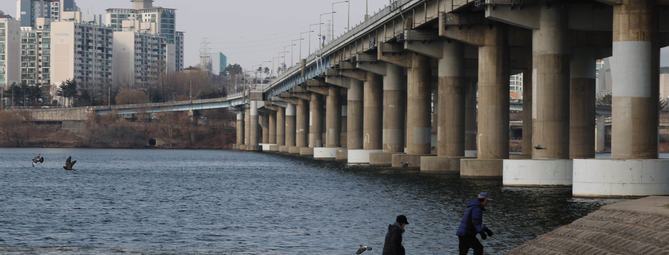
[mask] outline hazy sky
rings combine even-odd
[[[320,14],[331,12],[332,4],[343,0],[326,1],[320,0],[234,0],[154,0],[154,6],[177,9],[176,30],[185,32],[185,67],[198,64],[203,37],[208,37],[210,53],[223,52],[228,58],[228,63],[238,63],[247,69],[266,61],[271,61],[287,46],[291,45],[291,41],[299,39],[301,32],[308,32],[309,25],[319,23]],[[130,0],[75,0],[83,13],[103,14],[103,20],[106,8],[132,8]],[[352,27],[364,20],[366,0],[351,0],[350,11],[350,21]],[[337,34],[343,33],[347,23],[347,3],[334,4],[335,12],[335,30]],[[0,10],[16,18],[16,0],[0,0]],[[370,16],[388,4],[388,0],[368,0]],[[311,46],[314,50],[317,45],[319,25],[311,26]],[[304,33],[302,44],[302,58],[306,57],[308,50],[308,34]],[[297,62],[299,58],[299,41],[295,41],[293,61]],[[325,15],[321,17],[324,24],[331,19],[331,15]],[[286,53],[287,59],[286,63],[290,62],[291,53]],[[272,63],[264,63],[263,66],[272,67]],[[322,30],[325,32],[326,24]],[[286,50],[291,51],[290,46]]]
[[[342,0],[235,0],[155,0],[153,5],[177,9],[177,31],[185,31],[185,67],[198,64],[203,37],[208,37],[210,53],[223,52],[228,58],[228,63],[237,63],[247,69],[278,56],[285,46],[290,46],[292,41],[300,38],[300,33],[309,31],[309,25],[319,23],[320,14],[331,12],[332,3]],[[75,0],[84,13],[103,14],[103,20],[106,8],[132,8],[130,0]],[[352,28],[364,19],[366,0],[351,0],[350,11],[350,21]],[[343,33],[347,24],[347,3],[335,4],[335,30],[337,35]],[[16,0],[0,0],[0,9],[16,18]],[[368,0],[370,16],[388,4],[389,0]],[[317,47],[319,25],[311,26],[311,46],[313,50]],[[308,34],[304,33],[302,44],[302,58],[307,57]],[[299,58],[299,41],[295,41],[296,46],[291,51],[290,47],[285,48],[294,53],[292,61],[297,62]],[[669,66],[669,49],[662,51],[662,66]],[[331,19],[331,15],[325,15],[321,17],[324,23]],[[287,53],[286,63],[290,63],[291,54]],[[272,67],[272,63],[263,63],[263,66]],[[322,31],[325,33],[325,24]]]

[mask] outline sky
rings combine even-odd
[[[294,45],[292,51],[289,46],[285,49],[294,53],[293,61],[298,62],[300,49],[300,35],[304,38],[301,45],[303,59],[308,55],[309,34],[304,32],[309,32],[309,24],[317,24],[311,27],[311,48],[316,49],[318,37],[320,14],[331,12],[333,3],[343,0],[324,1],[320,0],[212,0],[154,0],[153,5],[176,9],[176,31],[185,31],[185,56],[184,67],[198,65],[203,39],[207,38],[209,42],[209,52],[218,55],[219,51],[227,56],[228,64],[238,63],[245,68],[261,65],[272,68],[272,63],[262,63],[266,61],[274,61],[278,65],[278,58],[272,59],[284,51],[284,46]],[[131,0],[75,0],[82,12],[92,14],[102,14],[104,20],[105,8],[132,8]],[[363,21],[368,2],[370,16],[388,4],[389,0],[350,0],[350,21],[351,27]],[[334,22],[336,34],[342,34],[347,26],[348,14],[348,3],[336,3],[334,7]],[[0,0],[0,10],[16,18],[16,0]],[[332,18],[330,14],[322,16],[322,22],[327,23]],[[290,63],[291,53],[286,53],[287,59],[286,63]],[[327,25],[323,25],[322,29],[324,34]]]
[[[301,48],[303,59],[308,55],[309,38],[311,38],[311,48],[315,50],[318,44],[319,20],[327,24],[332,15],[319,15],[332,12],[333,4],[343,0],[234,0],[154,0],[154,6],[177,9],[176,30],[185,32],[185,56],[184,67],[198,65],[203,39],[207,38],[209,45],[209,52],[218,55],[218,51],[226,55],[229,64],[239,64],[244,68],[256,68],[260,65],[272,68],[273,63],[266,61],[274,61],[274,68],[278,67],[280,52],[287,50],[285,63],[299,62],[300,43],[299,38],[303,37]],[[370,17],[390,2],[388,0],[350,0],[350,22],[351,28],[363,21],[367,3]],[[83,13],[103,14],[103,20],[106,8],[132,8],[131,0],[75,0]],[[336,35],[344,34],[349,13],[347,3],[336,3],[334,7],[334,22]],[[0,0],[0,9],[6,13],[16,17],[16,0]],[[661,66],[669,66],[669,49],[665,48],[662,51]],[[323,25],[321,32],[325,33],[326,25]],[[310,30],[315,32],[301,34]]]

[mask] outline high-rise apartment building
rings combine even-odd
[[[15,83],[20,83],[20,55],[19,57],[20,49],[20,22],[7,15],[0,15],[0,88],[5,89],[9,86]]]
[[[44,18],[49,19],[54,22],[60,21],[62,12],[67,11],[80,11],[74,0],[17,0],[17,18],[21,23],[21,27],[36,27],[37,18]]]
[[[183,32],[176,31],[176,10],[152,5],[153,0],[132,0],[133,5],[133,9],[121,8],[111,8],[106,10],[106,19],[108,22],[108,26],[117,31],[129,31],[159,35],[166,38],[166,43],[174,45],[175,59],[174,61],[175,65],[173,69],[178,71],[183,70]]]
[[[49,27],[51,21],[42,17],[37,20],[38,27],[42,27],[42,29],[24,29],[21,32],[21,82],[24,82],[29,85],[50,85],[51,83],[50,77],[51,57],[51,39]]]
[[[513,99],[523,99],[523,75],[521,72],[520,74],[512,75],[510,78],[510,98]]]
[[[167,63],[165,58],[167,49],[166,39],[161,36],[143,33],[136,33],[132,31],[116,31],[114,34],[114,55],[113,59],[114,65],[114,73],[113,78],[115,86],[128,87],[136,87],[145,88],[154,83],[158,75],[166,70]]]
[[[106,91],[106,87],[112,85],[113,63],[113,32],[111,28],[107,27],[88,24],[69,22],[53,22],[51,25],[50,37],[51,45],[50,56],[51,64],[50,71],[52,84],[56,85],[60,85],[65,81],[69,79],[74,79],[78,84],[78,88],[86,89],[94,93]]]

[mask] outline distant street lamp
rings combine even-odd
[[[321,24],[322,26],[322,23],[317,23],[315,24],[310,24],[309,27],[309,47],[308,54],[311,54],[311,43],[310,45],[311,39],[311,32],[314,32],[312,31],[311,31],[311,27],[315,25],[319,25],[319,28]]]
[[[322,26],[319,26],[319,41],[321,45],[318,47],[322,48],[324,45],[324,39],[322,34],[321,29]],[[337,12],[332,11],[334,12],[331,12],[320,14],[319,21],[320,24],[323,24],[321,20],[323,15],[332,14]]]
[[[336,2],[332,3],[332,18],[331,23],[332,28],[331,35],[332,35],[331,40],[334,39],[335,31],[334,33],[335,28],[334,23],[334,5],[336,4],[350,2],[348,1],[338,1],[340,2]]]
[[[300,47],[299,60],[302,61],[302,55],[301,57],[302,50],[301,46],[303,38],[302,39],[302,34],[309,33],[309,34],[313,31],[306,31],[308,32],[304,32],[300,33]]]
[[[297,44],[294,44],[295,41],[300,41],[300,46],[301,44],[301,42],[302,38],[299,39],[296,39],[291,41],[291,52],[292,50],[291,57],[291,65],[292,67],[295,63],[293,59],[294,53],[293,46]],[[301,57],[301,51],[300,53],[300,59]],[[301,47],[300,48],[301,50]]]

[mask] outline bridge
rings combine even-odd
[[[396,0],[376,14],[285,71],[268,86],[245,92],[242,96],[220,99],[219,107],[232,107],[237,113],[237,149],[255,151],[263,150],[342,160],[352,163],[396,167],[405,161],[420,172],[457,174],[462,178],[487,178],[502,179],[505,186],[536,187],[569,186],[576,197],[616,197],[669,195],[669,160],[658,159],[659,48],[669,45],[669,0]],[[509,111],[514,106],[509,99],[509,75],[523,73],[525,81],[523,85],[523,155],[509,155]],[[595,91],[596,59],[613,56],[613,104],[609,110],[596,107]],[[612,159],[595,159],[596,137],[603,137],[604,113],[610,112],[615,123],[612,135]],[[152,107],[157,111],[195,107],[194,103],[178,105]],[[118,112],[136,112],[138,108],[118,108]],[[537,144],[546,149],[534,149]]]

